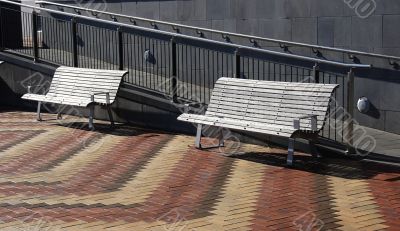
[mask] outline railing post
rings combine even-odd
[[[123,48],[123,34],[121,26],[120,28],[119,26],[117,30],[118,34],[118,46],[119,62],[119,70],[123,70],[124,68],[124,62],[123,57],[124,59]]]
[[[318,63],[315,63],[314,67],[313,65],[313,75],[312,75],[314,83],[319,83],[320,81],[320,77],[319,79],[320,73],[319,67]]]
[[[347,153],[349,153],[353,151],[354,122],[354,77],[354,71],[352,67],[348,72],[347,77],[347,112],[350,118],[345,118],[346,120],[345,129],[345,141],[347,144]]]
[[[72,50],[73,56],[73,65],[74,67],[78,67],[78,57],[77,40],[77,26],[76,19],[74,18],[71,19],[71,23],[72,41],[72,46],[73,52]]]
[[[172,38],[171,41],[171,59],[172,77],[171,81],[172,93],[172,100],[174,103],[177,102],[177,62],[177,45],[174,38]]]
[[[240,56],[240,52],[238,48],[237,48],[234,53],[234,73],[233,71],[234,78],[241,78],[240,61],[241,57]]]
[[[37,62],[38,60],[39,55],[38,52],[38,45],[37,28],[37,21],[38,23],[37,17],[38,19],[37,13],[34,9],[32,12],[32,38],[33,52],[34,62]]]

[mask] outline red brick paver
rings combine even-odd
[[[297,154],[294,168],[285,168],[285,149],[242,144],[236,155],[226,156],[215,149],[207,150],[196,150],[193,146],[194,137],[182,135],[169,134],[120,125],[116,130],[108,130],[106,125],[98,124],[96,132],[84,129],[86,121],[72,117],[66,118],[62,122],[53,120],[54,115],[44,115],[45,121],[40,123],[35,121],[33,112],[1,112],[0,120],[0,230],[202,230],[378,230],[400,230],[400,167],[354,160],[326,158],[316,162],[306,154]]]

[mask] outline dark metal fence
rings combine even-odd
[[[222,76],[264,80],[299,82],[335,83],[341,86],[335,93],[335,99],[330,107],[333,112],[339,107],[345,108],[352,116],[353,96],[354,68],[364,68],[370,65],[346,64],[324,60],[259,49],[259,48],[236,45],[228,42],[220,42],[129,25],[49,10],[29,8],[26,12],[20,8],[21,4],[0,1],[1,48],[3,52],[12,52],[32,58],[36,61],[44,61],[62,65],[90,68],[105,69],[127,69],[130,73],[124,78],[124,83],[160,93],[176,101],[180,100],[204,104],[209,102],[212,89],[217,79]],[[338,113],[332,113],[321,135],[329,139],[343,143],[351,143],[352,131],[352,124],[345,125],[345,118],[338,117]]]

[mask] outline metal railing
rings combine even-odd
[[[129,74],[124,78],[124,83],[130,85],[163,94],[174,102],[192,102],[206,105],[209,101],[212,89],[217,78],[224,76],[253,79],[301,82],[336,83],[341,86],[335,93],[335,99],[330,107],[332,111],[339,107],[344,107],[353,117],[354,99],[354,80],[357,68],[370,68],[370,65],[343,63],[262,49],[169,32],[127,24],[31,6],[5,0],[0,0],[0,15],[1,51],[27,56],[37,62],[42,61],[71,66],[91,68],[110,69],[129,69]],[[346,120],[335,113],[330,116],[321,135],[335,141],[352,145],[353,127],[352,120]],[[21,7],[29,10],[22,11]]]
[[[138,22],[142,22],[156,29],[160,29],[160,25],[172,27],[171,28],[178,33],[185,29],[190,29],[203,38],[206,32],[210,33],[217,34],[222,38],[229,42],[233,41],[230,37],[242,38],[247,39],[250,43],[254,45],[260,42],[268,42],[276,44],[284,50],[286,50],[290,47],[299,47],[308,48],[312,50],[314,54],[320,54],[324,51],[329,51],[342,53],[347,55],[349,59],[356,60],[358,55],[361,56],[385,59],[392,65],[396,65],[399,60],[400,62],[400,57],[359,51],[339,48],[316,45],[296,42],[276,39],[262,37],[243,34],[224,31],[206,28],[198,27],[175,23],[151,19],[103,11],[71,5],[64,4],[46,1],[35,1],[43,8],[45,5],[56,6],[58,10],[62,10],[65,8],[73,9],[74,13],[79,14],[83,11],[88,12],[93,16],[104,15],[108,16],[111,20],[116,21],[119,19],[127,19],[134,25],[138,25]]]

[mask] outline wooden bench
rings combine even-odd
[[[94,69],[78,68],[62,66],[57,68],[48,91],[46,95],[36,94],[31,92],[33,86],[28,86],[28,93],[22,96],[23,99],[38,101],[37,114],[37,118],[40,122],[41,118],[40,111],[42,102],[74,106],[79,107],[90,107],[89,118],[89,128],[93,130],[94,105],[97,104],[106,105],[111,123],[112,127],[114,123],[110,107],[115,100],[117,92],[123,76],[128,73],[127,71]],[[58,112],[57,119],[61,118],[61,112]]]
[[[288,149],[287,164],[292,165],[293,160],[294,146],[295,138],[304,138],[308,139],[312,150],[315,150],[314,143],[318,137],[318,134],[323,128],[327,115],[331,96],[338,85],[334,84],[320,84],[308,83],[286,82],[265,81],[229,78],[224,77],[217,80],[213,90],[209,105],[205,115],[189,114],[185,113],[178,117],[178,120],[197,124],[197,133],[195,143],[196,148],[201,148],[202,126],[207,125],[245,131],[260,133],[270,135],[285,137],[289,139]],[[223,135],[221,134],[219,143],[223,147]]]

